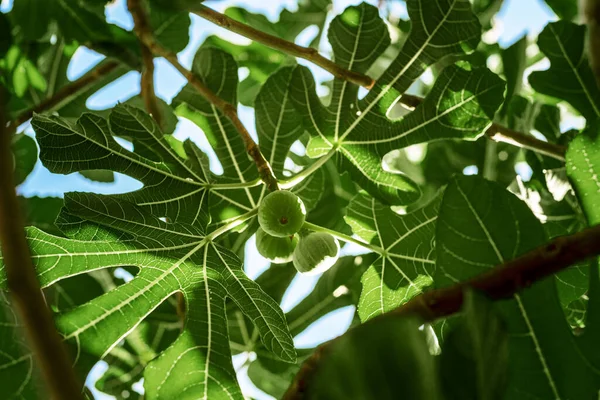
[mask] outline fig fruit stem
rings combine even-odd
[[[215,230],[205,236],[202,242],[210,242],[225,233],[238,226],[247,220],[257,215],[258,207],[257,207],[241,215],[230,222]]]
[[[300,183],[310,175],[315,172],[337,153],[337,148],[332,148],[328,153],[318,159],[312,164],[298,173],[291,177],[287,180],[282,180],[280,183],[280,187],[283,189],[288,189],[292,188]]]
[[[330,234],[334,237],[344,242],[353,243],[370,250],[374,252],[382,255],[386,254],[386,250],[378,246],[373,245],[356,238],[346,235],[336,231],[307,222],[304,222],[303,228],[311,230],[315,232],[324,232]]]

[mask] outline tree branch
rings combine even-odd
[[[518,147],[522,147],[557,159],[564,162],[565,160],[566,147],[540,140],[531,135],[515,131],[495,123],[486,130],[485,134],[488,138],[497,142],[503,142],[511,144]],[[403,94],[399,101],[410,108],[415,108],[425,100],[420,97],[407,94]]]
[[[320,55],[316,49],[300,46],[293,43],[253,28],[248,25],[244,24],[201,4],[197,4],[189,7],[189,11],[223,28],[241,35],[252,40],[296,57],[305,59],[324,69],[339,79],[345,80],[369,89],[374,85],[375,81],[366,75],[343,68],[332,61]]]
[[[416,297],[399,307],[387,313],[382,314],[365,323],[374,324],[383,319],[410,316],[418,316],[426,323],[459,312],[462,306],[464,292],[469,286],[484,293],[493,300],[505,299],[541,280],[574,264],[600,254],[600,224],[572,235],[560,237],[517,258],[491,269],[484,273],[466,281],[447,287],[428,291]],[[296,400],[303,399],[310,380],[316,372],[321,359],[327,356],[331,343],[338,339],[334,339],[321,345],[304,363],[283,398],[285,400]]]
[[[193,73],[182,66],[178,60],[176,54],[160,46],[154,39],[140,0],[128,0],[128,7],[133,16],[135,25],[139,31],[138,36],[141,41],[156,55],[163,57],[175,67],[201,95],[226,116],[233,124],[239,133],[245,145],[247,152],[255,162],[260,176],[263,181],[271,191],[280,189],[271,167],[264,157],[260,150],[239,118],[235,106],[227,102],[219,97],[211,90],[197,77]]]
[[[150,49],[141,41],[142,29],[145,27],[138,25],[143,23],[143,21],[131,6],[135,6],[135,2],[128,2],[128,8],[134,19],[134,31],[140,41],[141,52],[142,56],[141,89],[141,95],[147,111],[153,118],[161,129],[163,129],[163,120],[154,88],[154,58]]]
[[[76,80],[58,90],[54,95],[48,98],[31,108],[21,113],[13,122],[15,128],[32,118],[34,113],[38,113],[52,109],[71,96],[84,90],[99,79],[115,70],[119,65],[118,61],[109,60],[111,61],[102,62],[97,66]]]
[[[5,94],[0,86],[0,240],[7,279],[7,285],[19,318],[23,325],[28,341],[49,391],[48,398],[59,399],[83,399],[82,387],[72,368],[72,364],[60,337],[56,330],[51,312],[48,308],[38,282],[34,268],[31,262],[28,245],[25,237],[14,186],[13,173],[13,156],[11,152],[11,141],[16,125],[7,124],[4,105]]]

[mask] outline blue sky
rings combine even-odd
[[[118,173],[114,184],[100,184],[89,181],[77,174],[65,175],[51,174],[38,162],[32,174],[17,190],[24,196],[61,196],[68,191],[92,191],[106,194],[126,192],[140,188],[140,182]],[[536,36],[548,22],[557,18],[541,0],[505,0],[496,22],[496,28],[489,40],[496,40],[505,48],[525,34]],[[295,339],[298,347],[310,347],[343,333],[347,328],[354,312],[353,307],[347,307],[328,315],[315,323]],[[139,93],[139,73],[130,72],[91,97],[87,106],[92,109],[104,109]],[[180,62],[186,67],[190,67],[195,51],[208,35],[217,34],[229,40],[239,43],[248,43],[247,39],[226,31],[192,15],[192,25],[190,29],[190,43],[179,55]],[[242,6],[254,11],[264,13],[274,21],[283,7],[293,10],[296,6],[295,0],[268,1],[248,0],[205,1],[208,6],[221,11],[232,5]],[[169,102],[186,82],[165,60],[156,59],[156,91],[160,97]],[[318,277],[297,276],[284,298],[282,308],[286,311],[290,309],[311,291]],[[68,70],[69,79],[76,79],[100,61],[103,57],[92,51],[82,48],[77,51]],[[107,8],[107,20],[126,29],[131,29],[133,22],[126,9],[125,0],[117,0]],[[181,139],[190,137],[209,154],[213,153],[199,128],[189,121],[181,120],[177,127],[176,136]],[[257,253],[253,239],[248,242],[245,264],[248,275],[253,278],[257,276],[268,266],[268,262]],[[251,384],[243,368],[239,375],[244,393],[258,399],[270,399]],[[254,134],[254,121],[252,109],[240,106],[239,112],[242,120],[250,131]],[[349,5],[361,3],[353,0],[334,0],[334,16]],[[331,75],[299,59],[299,61],[310,68],[318,80],[328,79]],[[305,44],[311,39],[308,31],[297,40],[297,44]],[[8,11],[11,7],[11,0],[2,0],[1,10]],[[343,252],[355,254],[361,250],[355,247],[346,247]],[[396,1],[397,12],[405,15],[404,4]],[[98,376],[105,366],[100,364],[96,369],[91,380]],[[237,356],[233,363],[238,365],[245,360],[245,356]],[[211,168],[219,169],[218,160],[212,157]],[[32,134],[31,128],[25,125],[26,133]],[[112,398],[98,394],[98,398]],[[377,0],[367,1],[376,4]],[[327,51],[326,44],[322,50]]]

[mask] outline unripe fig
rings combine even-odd
[[[276,264],[290,262],[292,259],[294,250],[298,243],[298,235],[283,237],[275,237],[268,234],[261,228],[259,226],[256,236],[256,244],[258,252],[264,257]]]
[[[259,207],[258,214],[258,220],[261,227],[267,234],[277,237],[288,237],[297,233],[302,227],[305,221],[306,213],[305,207],[301,199],[289,191],[277,190],[267,195],[262,201]]]
[[[293,263],[295,267],[300,273],[315,274],[326,271],[335,264],[339,256],[340,247],[338,241],[330,234],[322,232],[315,232],[301,238],[293,254]]]

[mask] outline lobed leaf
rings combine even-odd
[[[350,203],[345,220],[351,227],[354,233],[366,242],[377,246],[383,250],[362,276],[361,281],[363,286],[358,307],[358,312],[362,321],[365,321],[399,306],[422,292],[424,288],[432,284],[432,277],[436,269],[434,233],[441,196],[434,199],[427,205],[418,210],[405,215],[399,215],[386,206],[364,193],[360,193]]]
[[[292,98],[303,119],[306,129],[313,137],[306,152],[313,157],[336,154],[338,166],[342,172],[347,170],[356,182],[378,200],[388,204],[406,204],[414,202],[420,195],[418,187],[405,175],[386,171],[382,166],[382,157],[392,150],[434,140],[456,138],[471,140],[479,137],[490,124],[490,120],[501,103],[504,84],[499,78],[485,69],[469,71],[470,67],[454,65],[444,71],[423,103],[410,115],[399,121],[390,121],[386,115],[404,91],[435,61],[448,56],[459,56],[471,51],[478,44],[480,27],[476,17],[471,13],[469,2],[460,0],[432,3],[416,0],[411,0],[407,5],[412,24],[411,32],[400,53],[365,97],[357,100],[358,89],[345,81],[334,79],[331,103],[325,108],[316,95],[314,81],[305,67],[297,67],[292,80]],[[377,15],[377,9],[364,4],[348,9],[332,21],[329,35],[336,63],[357,72],[365,72],[389,44],[387,29]]]
[[[455,177],[446,190],[441,205],[436,235],[437,269],[435,277],[436,285],[444,286],[473,277],[544,243],[546,239],[541,225],[524,203],[498,185],[479,177]],[[501,312],[506,321],[509,334],[509,378],[507,398],[522,399],[534,397],[545,398],[588,398],[597,392],[600,378],[583,354],[578,351],[575,339],[566,321],[557,296],[554,278],[536,283],[530,288],[501,303]]]
[[[533,72],[529,77],[529,84],[538,92],[567,101],[589,121],[595,121],[600,115],[600,91],[595,83],[595,79],[584,52],[585,33],[586,27],[567,21],[558,21],[547,25],[539,36],[538,45],[541,51],[547,56],[551,63],[549,70]]]

